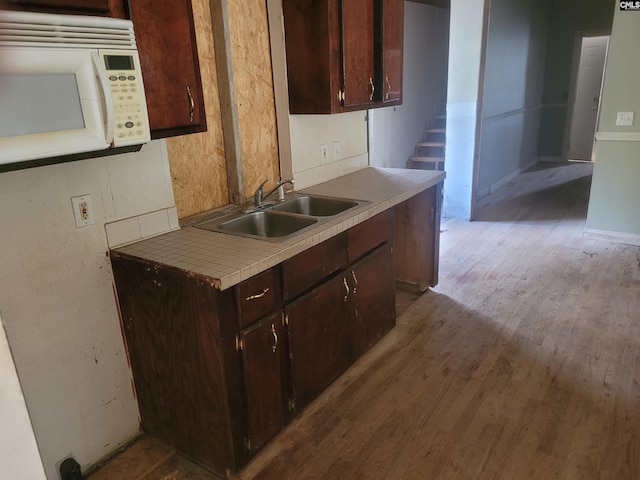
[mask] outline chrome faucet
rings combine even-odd
[[[254,194],[254,207],[263,207],[263,201],[267,199],[270,195],[277,191],[279,192],[279,199],[280,201],[284,200],[284,191],[283,186],[288,183],[292,186],[294,185],[294,180],[288,180],[280,181],[274,184],[274,188],[268,192],[264,193],[263,187],[269,180],[267,179],[257,188]]]

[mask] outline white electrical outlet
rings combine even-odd
[[[329,158],[328,157],[328,145],[326,144],[321,144],[320,148],[321,162],[324,163],[328,162]]]
[[[341,157],[341,148],[340,143],[341,142],[337,141],[333,143],[333,156],[334,160],[339,160]]]
[[[88,194],[80,196],[72,197],[71,200],[75,219],[76,227],[79,228],[95,224],[91,195]]]
[[[634,112],[617,112],[616,122],[616,126],[632,126],[633,124],[634,116]]]

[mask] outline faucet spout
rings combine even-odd
[[[270,180],[266,179],[268,180],[263,181],[254,193],[254,207],[258,207],[262,206],[263,198],[263,191],[264,185]]]
[[[274,184],[274,188],[266,193],[264,193],[264,185],[270,180],[265,180],[256,190],[254,194],[254,207],[262,207],[264,199],[265,200],[276,191],[279,191],[279,200],[284,200],[284,191],[283,187],[286,183],[294,187],[294,179],[288,180],[280,180]]]

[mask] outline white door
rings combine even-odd
[[[575,99],[571,122],[568,159],[588,161],[593,160],[593,151],[594,139],[599,112],[601,88],[608,41],[608,36],[584,37],[582,41]]]

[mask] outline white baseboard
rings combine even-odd
[[[524,166],[519,168],[500,180],[490,185],[489,187],[479,191],[476,194],[476,200],[479,200],[488,195],[492,194],[496,190],[515,178],[516,177],[539,162],[539,158],[537,156]]]
[[[554,163],[558,163],[563,162],[562,156],[540,156],[538,160],[541,162]]]
[[[479,200],[489,195],[490,193],[490,188],[486,188],[482,190],[476,192],[476,200]]]
[[[640,132],[597,132],[594,138],[598,141],[640,141]]]
[[[640,235],[606,231],[590,229],[585,229],[582,236],[585,239],[592,239],[605,240],[613,242],[637,246],[640,246]]]

